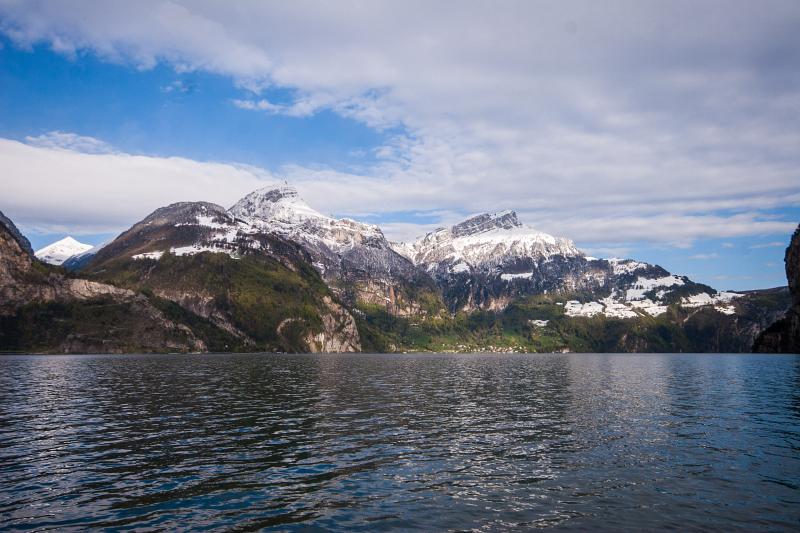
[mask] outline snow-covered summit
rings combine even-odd
[[[288,186],[270,186],[259,189],[245,196],[229,209],[229,212],[235,216],[248,219],[256,219],[279,223],[285,225],[297,225],[309,220],[317,220],[330,219],[309,206],[299,195],[298,191],[294,187]]]
[[[60,265],[72,256],[83,253],[93,248],[92,245],[82,243],[69,236],[42,248],[35,252],[35,256],[42,261],[54,265]]]
[[[546,259],[552,256],[575,257],[584,255],[571,240],[554,236],[538,231],[531,227],[520,223],[514,211],[505,211],[498,213],[487,213],[474,216],[449,228],[441,228],[429,233],[412,245],[414,252],[413,258],[415,263],[426,265],[447,262],[452,264],[465,263],[473,268],[492,267],[516,259]]]
[[[296,188],[288,185],[281,185],[259,189],[247,195],[228,210],[231,215],[259,225],[263,228],[296,240],[323,244],[333,250],[360,244],[371,238],[384,239],[382,232],[377,226],[358,222],[348,219],[337,219],[326,216],[312,208],[301,198]]]
[[[228,210],[229,215],[249,225],[256,231],[274,234],[298,244],[310,254],[314,266],[326,280],[339,283],[343,279],[380,282],[388,280],[410,279],[415,271],[411,262],[394,251],[378,226],[347,219],[338,219],[324,215],[309,206],[292,186],[282,184],[257,190],[242,198]]]

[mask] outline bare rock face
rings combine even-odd
[[[786,251],[785,258],[785,265],[788,283],[790,291],[793,297],[793,304],[800,307],[800,224],[793,235],[789,246]]]
[[[183,308],[199,316],[207,319],[216,326],[232,335],[240,340],[244,346],[252,346],[256,343],[249,336],[238,328],[231,322],[230,317],[221,311],[215,304],[214,296],[205,291],[191,291],[171,289],[157,289],[153,292],[161,298],[174,302]]]
[[[360,339],[355,320],[345,308],[335,302],[327,295],[323,299],[329,313],[321,315],[323,330],[315,334],[309,334],[306,338],[307,345],[312,353],[328,353],[357,352],[361,351]]]
[[[11,222],[7,220],[0,225],[0,315],[8,315],[14,312],[14,308],[29,302],[55,300],[63,290],[61,277],[48,271],[46,267],[38,264],[31,254],[24,247],[24,243],[14,236],[16,229]]]
[[[785,258],[785,265],[789,289],[792,297],[792,306],[783,318],[773,324],[757,337],[752,351],[766,353],[800,353],[800,226],[798,226],[786,251]]]
[[[132,291],[115,287],[107,284],[81,279],[67,279],[64,283],[64,287],[70,296],[79,300],[83,300],[105,296],[109,296],[124,299],[132,299],[137,295]]]

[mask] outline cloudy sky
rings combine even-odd
[[[318,211],[380,224],[391,239],[408,239],[478,212],[515,209],[524,221],[544,231],[571,238],[591,255],[636,257],[721,288],[758,288],[784,284],[782,252],[800,216],[800,1],[413,2],[119,1],[44,2],[0,0],[0,206],[39,247],[67,234],[93,244],[108,239],[162,205],[181,200],[208,200],[227,206],[264,183],[288,179]]]

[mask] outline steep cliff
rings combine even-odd
[[[29,245],[10,220],[4,217],[0,221],[0,351],[23,351],[69,353],[156,351],[196,351],[206,349],[206,345],[186,325],[173,321],[145,297],[132,291],[97,282],[70,278],[33,258]]]
[[[14,239],[25,253],[32,256],[34,253],[28,238],[24,237],[11,220],[0,211],[0,224]]]
[[[792,306],[783,318],[774,323],[757,337],[752,351],[766,353],[800,353],[800,225],[798,228],[794,233],[785,255],[785,266],[789,288],[792,296]]]

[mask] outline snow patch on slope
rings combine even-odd
[[[636,281],[631,288],[626,291],[625,299],[628,301],[640,300],[644,299],[644,294],[656,288],[667,288],[675,286],[681,286],[686,283],[681,277],[670,275],[664,277],[653,279],[638,277]],[[660,291],[661,297],[664,295],[664,291]]]
[[[736,314],[735,308],[732,301],[742,295],[732,292],[720,292],[714,295],[706,293],[702,293],[682,298],[681,305],[688,308],[693,308],[713,305],[718,312],[728,315]]]
[[[565,315],[574,317],[577,316],[591,317],[603,313],[605,307],[599,302],[594,302],[582,303],[576,300],[567,301],[564,307]]]
[[[616,318],[633,318],[639,316],[643,313],[655,317],[662,315],[667,312],[668,308],[665,298],[670,293],[672,288],[686,285],[686,278],[672,275],[655,278],[647,278],[639,276],[629,288],[620,293],[616,289],[612,291],[610,296],[593,302],[584,303],[574,300],[567,303],[564,307],[566,316],[582,316],[589,317],[599,315]],[[735,314],[736,310],[732,303],[734,299],[740,296],[738,293],[726,292],[711,294],[707,292],[701,292],[697,294],[681,298],[679,305],[684,308],[696,308],[706,306],[712,306],[718,312],[729,315]],[[655,299],[644,296],[654,289],[662,289],[655,292]]]
[[[148,252],[132,255],[132,259],[136,260],[147,259],[152,259],[159,260],[163,256],[164,252],[162,251],[154,251],[152,252]]]
[[[617,275],[630,274],[650,266],[646,263],[628,259],[612,258],[607,260],[611,264],[614,274]]]
[[[516,279],[531,279],[534,273],[532,272],[525,273],[513,273],[515,274],[508,273],[500,274],[500,278],[506,281],[510,281]]]

